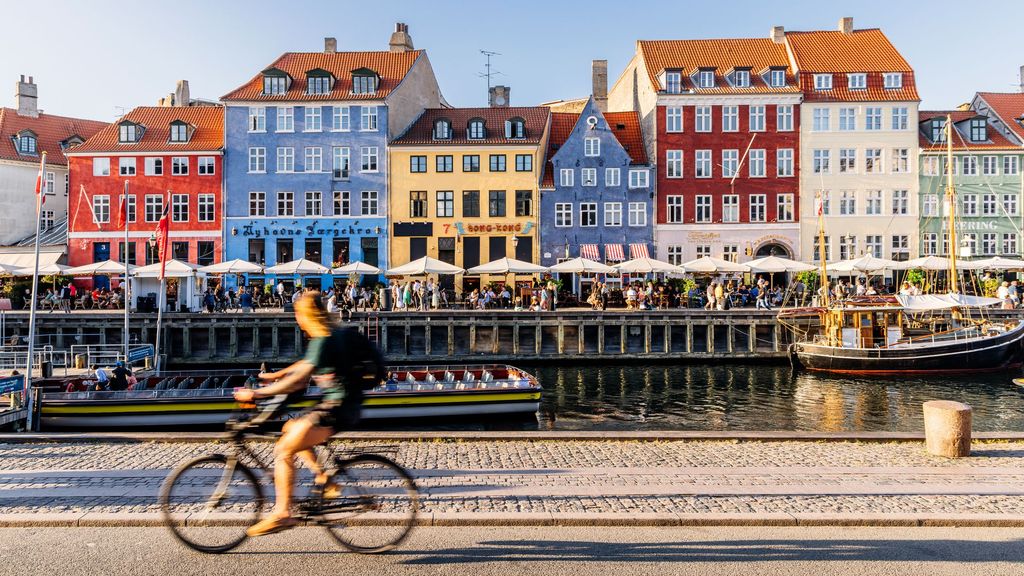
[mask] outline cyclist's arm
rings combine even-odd
[[[294,369],[289,372],[287,376],[270,385],[254,390],[253,398],[264,398],[274,396],[280,394],[289,394],[303,389],[308,385],[308,381],[315,368],[314,365],[304,360],[302,360],[293,365]]]
[[[280,370],[273,372],[262,373],[258,376],[264,380],[279,380],[298,368],[306,359],[302,359]]]

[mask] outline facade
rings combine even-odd
[[[843,18],[836,31],[788,32],[784,37],[805,98],[800,107],[800,167],[801,212],[806,216],[800,223],[803,259],[819,260],[816,199],[821,196],[826,230],[826,254],[830,260],[842,260],[868,254],[900,261],[918,256],[918,123],[918,98],[913,69],[879,29],[854,30],[852,19]]]
[[[738,262],[772,254],[800,259],[799,190],[801,121],[797,110],[802,96],[792,72],[783,35],[775,30],[772,38],[708,40],[638,41],[635,55],[608,95],[609,109],[638,111],[647,137],[647,151],[656,172],[655,244],[658,258],[677,264],[702,256],[715,256]]]
[[[995,129],[985,115],[975,110],[956,110],[952,111],[923,111],[919,112],[920,128],[920,255],[947,255],[949,251],[948,216],[945,199],[947,147],[944,130],[948,116],[952,121],[955,132],[952,140],[954,181],[957,191],[958,255],[964,258],[1001,256],[1015,258],[1021,257],[1022,197],[1022,156],[1024,149]]]
[[[69,184],[68,163],[65,153],[91,137],[108,124],[102,122],[45,114],[38,109],[38,88],[31,77],[22,77],[16,84],[16,108],[0,108],[0,205],[4,208],[0,215],[0,246],[10,246],[27,237],[35,235],[36,215],[34,200],[35,183],[38,175],[41,152],[47,151],[47,164],[45,178],[45,202],[43,207],[42,230],[60,228],[67,219]],[[14,265],[28,264],[33,258],[32,254],[20,255],[10,254],[0,258],[2,262]],[[64,254],[62,248],[51,261]]]
[[[547,141],[550,113],[546,107],[496,107],[486,108],[438,108],[426,110],[407,132],[393,142],[390,150],[391,174],[390,229],[391,263],[397,266],[427,255],[467,269],[503,257],[510,257],[536,263],[540,261],[538,218],[538,189]],[[479,286],[479,277],[466,276],[455,281],[461,289]],[[451,277],[442,277],[442,282],[451,282]]]
[[[71,180],[77,188],[71,191],[69,205],[69,263],[76,266],[111,259],[135,265],[146,265],[158,261],[157,248],[148,241],[169,202],[171,258],[199,265],[208,265],[222,260],[223,168],[223,108],[218,105],[137,107],[69,153]],[[117,215],[126,185],[128,190],[127,215],[130,239],[126,250]],[[95,281],[105,285],[106,277],[97,277]]]
[[[632,111],[603,113],[592,96],[578,113],[552,112],[547,158],[540,191],[541,265],[550,266],[569,258],[582,257],[611,264],[635,257],[654,255],[653,180],[647,160],[638,114]]]
[[[240,88],[224,96],[227,157],[225,167],[226,212],[224,239],[226,259],[238,258],[269,266],[304,257],[329,267],[358,260],[384,269],[392,265],[388,258],[388,141],[402,133],[425,108],[440,106],[443,101],[426,52],[414,50],[405,24],[398,24],[388,52],[337,52],[334,39],[326,39],[324,53],[286,53]],[[331,275],[306,281],[313,286],[331,282]]]

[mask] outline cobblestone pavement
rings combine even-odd
[[[400,442],[396,459],[412,471],[422,491],[422,511],[435,513],[544,513],[753,514],[947,514],[1024,515],[1024,442],[976,443],[972,458],[948,460],[926,455],[921,442],[867,443],[837,442],[739,442],[717,441],[659,442],[563,441],[503,441],[499,442]],[[183,460],[223,447],[215,443],[167,443],[71,442],[67,443],[0,444],[0,514],[82,512],[131,513],[156,512],[155,495],[168,470]],[[269,458],[270,444],[254,443],[259,454]]]

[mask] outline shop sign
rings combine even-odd
[[[444,224],[444,233],[448,234],[451,226],[453,226],[459,235],[474,234],[503,233],[514,233],[527,234],[533,229],[533,222],[529,221],[525,223],[469,223],[457,222],[451,225]]]
[[[274,221],[264,224],[255,221],[251,221],[232,228],[232,235],[239,235],[248,238],[291,237],[333,237],[356,236],[372,236],[381,234],[381,227],[363,225],[357,220],[350,223],[323,223],[315,220],[307,225],[303,225],[294,220],[290,225],[279,225]]]

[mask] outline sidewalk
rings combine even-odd
[[[975,442],[973,457],[952,461],[926,455],[921,441],[865,442],[767,441],[663,441],[655,442],[587,440],[436,441],[399,441],[398,461],[412,470],[422,491],[421,523],[439,525],[786,525],[809,524],[858,525],[949,525],[1024,526],[1024,441]],[[180,461],[218,448],[212,442],[100,442],[0,443],[0,526],[51,525],[149,525],[158,523],[155,495],[167,471]],[[269,456],[270,444],[260,443],[261,454]]]

